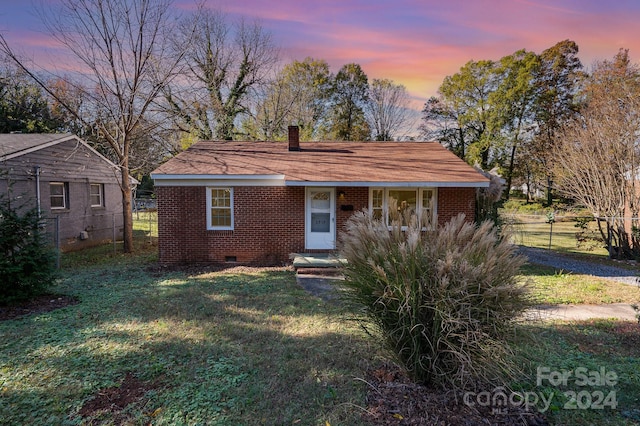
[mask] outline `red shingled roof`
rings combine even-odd
[[[300,142],[301,151],[288,151],[288,143],[277,142],[201,141],[159,167],[151,174],[155,180],[204,179],[230,179],[254,176],[262,178],[283,179],[286,185],[304,185],[308,183],[321,183],[337,185],[372,184],[418,184],[434,186],[488,186],[488,179],[436,142]]]

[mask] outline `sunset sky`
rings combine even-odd
[[[609,59],[621,48],[628,48],[634,63],[640,58],[640,1],[635,0],[408,0],[208,0],[208,6],[219,7],[231,14],[260,19],[264,27],[271,31],[277,44],[281,46],[284,62],[309,56],[327,60],[335,73],[344,63],[358,62],[370,78],[389,78],[406,86],[413,97],[418,108],[427,98],[436,94],[438,87],[446,76],[456,73],[468,60],[497,59],[523,48],[538,53],[564,39],[574,40],[580,48],[579,56],[586,67],[596,60]],[[43,49],[53,46],[32,9],[31,0],[0,0],[0,30],[12,45],[23,53],[38,59]],[[193,0],[175,0],[174,7],[185,10],[193,7]],[[53,4],[57,0],[38,0]]]

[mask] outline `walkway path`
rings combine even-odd
[[[528,317],[533,319],[550,320],[585,320],[598,318],[607,319],[616,319],[630,321],[636,321],[636,313],[629,304],[617,303],[612,304],[594,305],[547,305],[539,306],[529,313]]]

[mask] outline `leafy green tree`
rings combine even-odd
[[[578,116],[579,106],[579,100],[577,94],[584,76],[581,63],[577,55],[579,50],[578,46],[573,40],[563,40],[540,54],[540,67],[535,82],[536,87],[535,118],[537,131],[529,151],[534,174],[547,181],[548,203],[551,203],[551,183],[552,177],[550,171],[552,167],[554,143],[557,131],[568,121]]]
[[[0,71],[0,133],[19,132],[28,133],[51,132],[57,130],[61,124],[53,118],[47,98],[42,89],[23,71],[17,68],[5,65]]]
[[[326,132],[324,121],[326,113],[331,80],[331,75],[327,61],[310,58],[306,58],[302,61],[295,61],[284,66],[272,83],[267,86],[264,94],[257,99],[253,114],[243,122],[244,131],[253,139],[264,140],[275,140],[286,139],[288,125],[296,124],[300,127],[300,136],[302,140],[315,140],[323,138]]]
[[[497,64],[496,73],[499,82],[495,91],[490,94],[489,98],[492,116],[490,122],[492,129],[491,134],[501,135],[503,152],[499,163],[506,178],[506,187],[511,188],[515,171],[516,157],[519,148],[530,141],[533,135],[536,95],[534,82],[540,66],[540,59],[535,53],[521,50],[511,55],[503,57]],[[506,191],[506,198],[509,199],[509,191]]]
[[[351,63],[345,65],[341,68],[333,79],[331,104],[330,121],[329,126],[332,137],[338,140],[353,141],[370,139],[370,128],[366,120],[363,108],[367,101],[368,97],[368,78],[362,69],[359,64]]]
[[[428,103],[423,114],[427,128],[433,120],[439,121],[454,122],[453,126],[449,124],[445,127],[446,132],[441,135],[447,138],[443,140],[449,147],[454,147],[454,152],[470,163],[477,163],[484,169],[490,168],[492,150],[493,134],[489,134],[495,127],[490,125],[491,113],[490,95],[498,86],[496,68],[494,61],[484,61],[470,61],[461,68],[459,72],[451,76],[446,77],[439,89],[439,100]]]
[[[509,188],[516,177],[521,177],[529,182],[545,175],[550,182],[550,158],[555,133],[564,122],[575,115],[579,105],[576,96],[582,76],[581,69],[582,65],[577,57],[578,47],[573,41],[565,40],[546,50],[539,55],[522,50],[504,57],[499,61],[469,61],[454,75],[446,77],[439,89],[438,96],[428,100],[423,110],[422,136],[439,141],[470,164],[477,163],[484,171],[496,166],[506,178]]]
[[[466,155],[466,148],[467,144],[466,129],[462,127],[462,123],[460,116],[463,112],[462,106],[458,104],[445,99],[441,96],[433,96],[428,99],[422,111],[422,118],[423,122],[419,128],[421,132],[421,137],[427,140],[437,140],[460,158],[465,159]]]
[[[326,134],[326,125],[325,120],[327,112],[327,105],[329,98],[332,78],[328,63],[324,60],[310,58],[306,58],[302,61],[295,61],[285,66],[281,74],[284,81],[297,98],[293,101],[290,119],[290,123],[300,126],[302,140],[315,140],[324,139]]]

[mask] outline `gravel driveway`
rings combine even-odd
[[[531,263],[554,267],[554,268],[581,274],[585,274],[611,280],[630,285],[637,286],[639,285],[637,280],[639,275],[632,270],[618,267],[578,260],[553,252],[542,249],[520,246],[519,251],[527,257]]]

